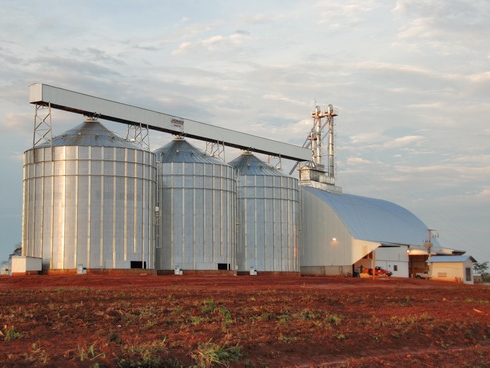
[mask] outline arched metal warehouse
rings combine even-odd
[[[371,266],[372,262],[386,262],[386,267],[395,275],[407,277],[409,273],[409,260],[410,252],[424,251],[422,245],[427,237],[427,226],[411,212],[400,206],[389,201],[342,193],[336,193],[304,185],[301,188],[302,223],[301,274],[351,274],[355,265],[366,267]],[[435,238],[432,244],[435,250],[444,251]],[[377,253],[378,259],[372,259],[373,251]]]

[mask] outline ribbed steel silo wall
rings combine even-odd
[[[299,272],[298,247],[299,196],[297,180],[288,176],[250,175],[238,176],[238,217],[239,226],[237,244],[237,262],[239,271],[248,271],[252,268],[258,271],[275,272]]]
[[[24,159],[23,255],[43,258],[43,268],[54,270],[76,269],[78,265],[92,269],[130,268],[139,264],[147,268],[154,268],[154,210],[156,183],[156,170],[155,155],[150,152],[130,148],[83,146],[60,146],[54,147],[35,148],[25,152]]]
[[[168,162],[158,164],[158,194],[161,211],[160,227],[158,231],[157,254],[157,268],[165,270],[172,270],[178,267],[184,270],[216,270],[220,269],[235,270],[235,257],[236,181],[234,171],[231,167],[225,164],[221,164],[194,162]]]

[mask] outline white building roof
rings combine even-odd
[[[461,256],[434,256],[428,259],[427,262],[430,263],[449,263],[466,262],[470,258],[472,262],[476,262],[476,261],[472,256],[468,255],[463,255]]]
[[[334,193],[311,187],[303,187],[306,191],[310,192],[327,204],[334,210],[354,238],[367,241],[375,242],[387,245],[422,245],[427,237],[427,226],[417,217],[412,213],[404,208],[389,201],[342,193],[343,194]],[[432,242],[434,247],[440,246],[435,238]]]

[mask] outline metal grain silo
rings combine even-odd
[[[24,152],[23,256],[42,257],[44,270],[75,270],[81,267],[89,269],[105,269],[154,268],[154,207],[156,184],[156,168],[155,155],[115,135],[95,120],[87,119],[84,123],[53,139],[52,144],[44,143]]]
[[[198,271],[203,270],[235,270],[234,250],[235,244],[236,179],[233,168],[221,161],[205,154],[181,138],[177,138],[165,146],[155,151],[157,159],[157,168],[158,206],[160,210],[160,219],[157,231],[157,268],[164,270],[173,270],[177,269]]]
[[[242,155],[228,163],[238,171],[238,220],[239,226],[237,240],[237,262],[239,271],[292,272],[299,272],[298,251],[298,243],[299,199],[298,180],[286,175],[265,163],[249,152],[244,152]]]

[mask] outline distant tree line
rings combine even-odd
[[[488,263],[489,263],[487,260],[486,262],[478,263],[478,262],[473,264],[475,265],[473,266],[475,273],[476,273],[480,274],[483,281],[484,282],[490,282],[490,276],[488,272],[487,272],[489,267]]]
[[[3,262],[0,262],[1,265],[9,263],[12,257],[14,256],[18,256],[22,255],[22,247],[20,242],[16,244],[14,250],[9,256],[8,260],[4,260]]]

